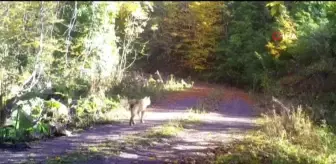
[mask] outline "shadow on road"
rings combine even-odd
[[[176,159],[176,157],[198,155],[210,147],[218,146],[219,143],[223,143],[231,141],[241,132],[254,128],[255,124],[254,120],[257,115],[253,111],[253,107],[241,99],[232,99],[232,100],[221,103],[219,112],[205,115],[201,124],[186,126],[182,134],[174,138],[160,141],[149,146],[137,145],[133,147],[127,147],[121,150],[120,156],[109,157],[103,154],[84,163],[90,164],[101,163],[99,164],[115,163],[126,164],[134,162],[150,164],[163,163],[163,159]],[[77,150],[84,144],[98,144],[107,140],[112,140],[118,142],[122,142],[122,138],[129,135],[136,135],[153,127],[161,125],[171,119],[175,119],[180,117],[187,113],[186,108],[191,107],[197,103],[198,98],[183,98],[173,102],[169,102],[153,105],[151,111],[145,115],[146,124],[137,124],[132,127],[128,126],[128,120],[122,120],[122,124],[110,125],[105,125],[97,126],[82,133],[69,137],[61,137],[51,140],[43,141],[36,143],[30,145],[31,149],[23,150],[25,151],[15,152],[4,149],[0,150],[0,163],[19,163],[31,158],[37,161],[44,161],[49,157],[60,156],[69,152]]]

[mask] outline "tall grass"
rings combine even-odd
[[[217,154],[215,162],[219,164],[223,163],[234,163],[238,164],[253,163],[298,164],[330,164],[336,162],[336,137],[325,124],[321,126],[314,125],[310,118],[309,118],[300,105],[296,109],[284,109],[279,113],[274,112],[263,116],[260,120],[261,126],[259,130],[251,133],[242,141],[238,141],[220,149]]]

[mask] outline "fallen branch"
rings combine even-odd
[[[39,77],[40,77],[42,73],[42,69],[41,67],[37,67],[37,69],[35,69],[29,78],[27,78],[22,86],[20,91],[18,91],[16,95],[15,95],[11,98],[6,100],[4,104],[3,105],[3,109],[0,110],[5,110],[5,113],[7,119],[11,114],[12,112],[12,110],[11,110],[14,106],[21,98],[23,96],[27,93],[31,91],[31,89],[37,85],[39,81]],[[3,97],[3,95],[0,95],[0,97]],[[38,71],[36,70],[39,69]]]

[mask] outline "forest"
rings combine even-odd
[[[38,163],[78,163],[113,163],[116,156],[125,162],[149,163],[153,161],[170,163],[263,164],[327,164],[336,163],[336,2],[329,1],[150,1],[1,1],[0,9],[0,162],[11,163],[23,162]],[[252,114],[243,107],[224,109],[222,104],[237,101],[226,97],[234,96],[243,97],[245,103],[253,103],[251,110],[257,114],[254,128],[242,130],[243,138],[211,147],[211,154],[186,156],[175,153],[169,160],[156,154],[146,160],[124,157],[128,149],[144,152],[157,148],[159,143],[167,142],[172,145],[177,138],[196,139],[189,130],[193,129],[198,134],[203,129],[208,130],[218,126],[220,130],[213,132],[217,139],[226,140],[223,129],[229,125],[218,123],[209,124],[206,120],[215,113],[223,112],[219,120],[234,116],[229,114],[241,112],[252,118]],[[58,138],[66,143],[75,142],[64,139],[80,133],[79,139],[89,134],[101,139],[100,143],[90,144],[88,137],[82,141],[89,145],[83,147],[79,146],[72,152],[66,152],[62,146],[47,147],[38,151],[59,150],[63,153],[47,153],[43,159],[36,156],[19,159],[18,157],[33,152],[39,143],[61,143]],[[137,123],[131,131],[140,133],[136,136],[127,132],[131,99],[141,99],[146,96],[151,97],[147,120],[143,124]],[[176,109],[173,104],[187,104],[202,95],[208,93],[207,88],[213,88],[207,95],[188,107],[189,115],[184,119],[169,119]],[[113,140],[112,134],[121,133],[126,138]],[[17,155],[11,155],[15,150],[20,150]],[[160,105],[168,109],[158,109]],[[100,126],[102,130],[93,130]],[[176,114],[179,118],[183,114]]]

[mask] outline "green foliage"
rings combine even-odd
[[[119,101],[114,99],[103,99],[95,97],[91,97],[78,100],[78,104],[75,108],[75,114],[72,121],[68,113],[69,109],[65,105],[58,101],[54,100],[46,101],[38,98],[22,101],[14,112],[12,112],[12,118],[8,125],[14,125],[12,126],[8,126],[0,129],[0,142],[9,141],[18,141],[34,139],[42,137],[47,137],[51,135],[50,133],[51,123],[57,122],[67,124],[73,128],[83,128],[91,126],[97,123],[102,123],[114,121],[116,118],[116,114],[110,113],[119,108]],[[38,120],[36,119],[41,117],[42,119]]]
[[[142,32],[148,18],[147,13],[151,7],[150,3],[108,2],[72,2],[31,2],[27,3],[17,2],[5,2],[1,3],[0,11],[5,15],[1,18],[0,33],[0,81],[1,111],[6,100],[22,94],[26,96],[21,104],[13,104],[13,108],[9,112],[12,116],[11,121],[5,124],[15,125],[13,130],[25,132],[36,128],[44,133],[49,130],[45,123],[58,122],[66,124],[70,121],[68,107],[68,102],[44,101],[39,100],[40,104],[32,104],[34,97],[43,95],[50,90],[58,92],[68,100],[79,100],[78,119],[83,123],[99,122],[102,118],[98,117],[116,107],[117,102],[113,99],[108,100],[103,93],[115,84],[120,83],[123,73],[133,64],[129,60],[139,48],[133,46]],[[119,20],[120,16],[126,11],[129,17]],[[42,115],[48,115],[41,120],[35,120]],[[121,33],[126,37],[118,38],[116,35]],[[118,28],[122,25],[126,28]],[[95,96],[100,98],[95,100]],[[94,97],[92,100],[89,95]]]
[[[38,98],[28,100],[22,101],[17,104],[18,105],[12,113],[10,119],[7,123],[7,127],[2,128],[0,133],[2,137],[0,141],[0,142],[9,141],[16,141],[33,139],[31,135],[39,133],[44,135],[48,135],[49,133],[47,124],[44,123],[39,121],[34,121],[41,116],[43,109],[42,110],[43,100]]]
[[[217,50],[216,61],[216,66],[213,73],[214,78],[220,81],[224,81],[235,84],[248,84],[258,78],[258,84],[261,75],[267,70],[263,67],[276,64],[271,60],[264,60],[264,66],[260,61],[253,53],[258,52],[263,55],[263,59],[269,57],[263,53],[265,53],[265,46],[269,37],[271,32],[272,22],[271,18],[267,10],[265,10],[265,3],[243,2],[229,2],[228,4],[230,20],[228,33],[226,39],[223,39]]]
[[[76,106],[74,106],[75,114],[73,119],[74,121],[70,123],[70,126],[76,128],[86,128],[91,126],[95,124],[105,123],[109,123],[115,121],[119,117],[117,113],[122,113],[123,111],[120,105],[120,103],[118,99],[114,99],[102,98],[94,96],[89,96],[91,97],[81,99],[79,100],[78,101]]]

